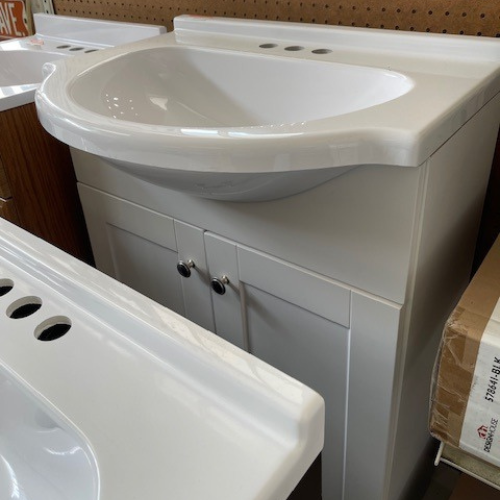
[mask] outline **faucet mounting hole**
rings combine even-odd
[[[40,324],[35,330],[35,337],[39,340],[44,342],[56,340],[60,338],[66,334],[71,328],[71,322],[69,318],[61,316],[57,317],[54,317],[47,320]]]
[[[9,279],[0,279],[0,298],[8,293],[13,289],[14,285],[13,281]]]
[[[42,305],[41,299],[37,297],[32,296],[30,297],[25,297],[17,300],[9,306],[6,312],[8,317],[15,319],[21,319],[30,316],[40,309]]]

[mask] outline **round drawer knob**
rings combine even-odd
[[[216,293],[220,295],[224,295],[226,293],[226,289],[225,285],[229,284],[229,280],[227,276],[226,277],[225,275],[220,278],[215,277],[211,279],[211,284],[212,290]]]
[[[194,262],[192,261],[194,260],[182,261],[182,260],[177,263],[177,270],[179,274],[185,278],[189,278],[191,275],[191,269],[196,267]]]

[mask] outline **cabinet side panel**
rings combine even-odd
[[[15,202],[20,226],[63,250],[88,263],[93,263],[90,245],[76,186],[76,180],[68,147],[60,142],[45,131],[38,120],[34,103],[24,105],[0,112],[0,149],[5,176],[9,187],[9,191]]]
[[[388,482],[387,466],[390,462],[394,432],[394,388],[397,378],[397,360],[400,349],[398,338],[401,314],[400,306],[353,292],[352,297],[351,341],[350,348],[347,426],[346,469],[344,500],[358,500],[363,499],[382,500],[387,498]]]
[[[428,424],[429,393],[432,369],[445,322],[469,281],[470,274],[481,213],[496,140],[500,110],[500,98],[496,98],[462,128],[439,150],[429,159],[428,176],[423,203],[421,228],[417,244],[418,251],[412,271],[414,278],[414,289],[409,292],[410,304],[405,326],[406,336],[404,371],[394,462],[392,468],[390,499],[414,498],[418,491],[417,483],[423,485],[423,476],[419,468],[431,470]]]

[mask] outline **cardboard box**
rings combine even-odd
[[[431,398],[430,430],[432,435],[438,439],[488,462],[500,467],[500,254],[500,237],[499,237],[456,307],[446,324],[435,369]]]

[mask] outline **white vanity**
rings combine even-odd
[[[430,463],[431,447],[427,427],[428,398],[431,373],[443,323],[468,281],[479,221],[500,120],[500,46],[499,41],[369,30],[289,25],[280,23],[179,19],[174,33],[110,52],[107,58],[92,54],[91,71],[81,63],[55,63],[36,100],[43,125],[72,148],[83,208],[98,268],[318,390],[326,400],[326,433],[323,457],[324,500],[395,500],[412,496]],[[103,70],[88,97],[77,96],[82,79],[112,63],[121,72],[120,57],[165,46],[203,47],[209,52],[254,54],[279,61],[315,60],[324,65],[383,70],[386,75],[406,78],[405,85],[384,101],[361,96],[362,106],[332,118],[317,117],[284,125],[268,124],[231,127],[226,125],[182,126],[137,118],[107,115],[99,106],[82,106],[82,98],[103,98],[112,75]],[[296,177],[288,197],[274,200],[271,194],[288,175]],[[259,199],[258,192],[269,181],[274,187]],[[147,106],[154,101],[145,81]],[[70,90],[63,96],[64,77]],[[309,184],[310,174],[321,180]],[[167,112],[169,95],[162,105]]]

